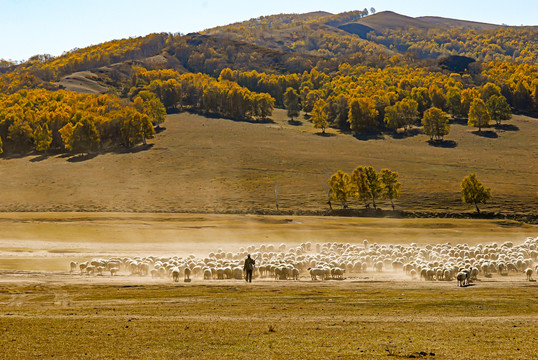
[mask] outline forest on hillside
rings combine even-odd
[[[462,26],[432,25],[428,28],[409,26],[394,27],[362,33],[348,29],[370,29],[366,24],[382,21],[384,13],[371,14],[365,9],[335,15],[322,12],[266,16],[187,35],[164,33],[113,41],[67,52],[60,56],[37,55],[20,64],[0,60],[0,153],[62,152],[79,153],[102,151],[117,147],[133,147],[153,137],[168,112],[190,111],[235,119],[262,120],[270,116],[275,107],[286,108],[291,120],[303,112],[315,127],[324,131],[330,127],[359,134],[364,133],[404,131],[420,125],[431,139],[441,141],[450,131],[449,118],[467,119],[469,125],[481,129],[510,119],[512,113],[538,114],[538,29],[528,27],[499,27],[483,29]],[[63,87],[62,78],[81,71],[107,89],[106,93],[79,94]]]

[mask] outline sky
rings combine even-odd
[[[320,0],[247,0],[150,0],[0,0],[0,59],[21,61],[37,54],[49,54],[57,56],[74,48],[80,48],[112,40],[146,35],[154,32],[189,33],[265,15],[284,13],[301,13],[320,10],[335,13],[374,7],[377,12],[389,10],[408,16],[438,16],[499,24],[518,25],[538,25],[538,0],[514,0],[510,1],[486,0],[452,0],[448,1],[428,0],[419,1],[413,0],[369,0],[365,2],[358,1]]]

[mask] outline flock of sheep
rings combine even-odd
[[[220,249],[202,258],[191,255],[184,257],[173,256],[167,257],[150,256],[144,257],[114,257],[107,259],[93,259],[79,264],[73,260],[70,265],[71,272],[92,275],[118,275],[119,273],[156,278],[169,278],[177,282],[182,276],[186,282],[191,281],[191,277],[197,277],[205,280],[234,279],[240,280],[244,278],[243,264],[248,253],[256,260],[254,278],[272,278],[278,280],[298,280],[302,274],[308,274],[311,280],[344,279],[345,275],[369,272],[393,272],[406,274],[413,279],[433,281],[457,281],[458,286],[466,286],[480,275],[487,278],[495,274],[502,276],[512,272],[525,274],[528,281],[532,281],[533,272],[538,271],[538,238],[528,238],[519,246],[510,242],[471,246],[460,244],[453,246],[449,243],[420,247],[415,244],[403,245],[370,244],[366,239],[362,245],[356,245],[332,242],[312,245],[309,241],[288,249],[284,243],[277,248],[273,245],[252,245],[235,252],[225,252]]]

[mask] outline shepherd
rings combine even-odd
[[[252,255],[248,254],[244,264],[244,270],[246,274],[245,276],[245,280],[248,282],[252,282],[252,276],[255,265],[255,260],[251,258],[251,256]]]

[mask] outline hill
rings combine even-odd
[[[382,33],[389,29],[396,29],[415,28],[425,30],[437,27],[439,26],[433,22],[423,21],[417,18],[410,17],[390,11],[384,11],[339,26],[339,28],[351,33],[359,35],[363,38],[367,39],[366,34],[370,31],[374,31],[378,33]]]
[[[319,136],[308,121],[291,126],[283,111],[277,110],[269,123],[255,123],[205,117],[188,113],[169,115],[164,125],[167,129],[160,133],[145,147],[141,146],[130,151],[111,152],[93,157],[68,157],[58,155],[0,159],[0,165],[7,176],[0,177],[0,211],[49,211],[188,212],[245,212],[275,208],[275,183],[279,183],[279,203],[282,210],[314,210],[327,209],[327,178],[339,168],[350,173],[357,165],[373,165],[378,171],[385,167],[399,172],[403,187],[402,198],[396,202],[397,209],[472,210],[462,204],[458,193],[460,180],[471,172],[476,172],[485,185],[492,188],[493,200],[481,209],[485,211],[535,212],[537,206],[538,163],[532,161],[538,154],[532,145],[538,136],[538,120],[522,116],[515,116],[508,130],[490,130],[489,137],[477,136],[465,125],[453,124],[449,138],[456,146],[447,148],[429,146],[425,134],[396,139],[386,135],[376,139],[357,139],[351,135],[329,130],[330,136]],[[362,204],[351,202],[351,208],[362,208]],[[381,208],[388,209],[389,203],[381,203]]]

